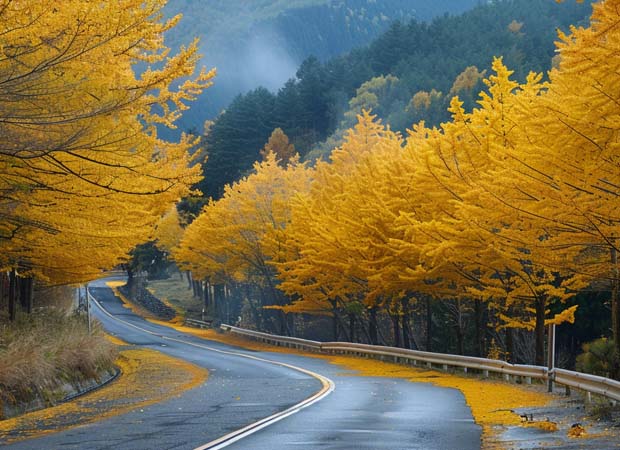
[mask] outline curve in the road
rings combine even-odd
[[[225,435],[196,448],[195,450],[216,450],[224,448],[254,433],[280,421],[306,408],[328,396],[335,388],[334,382],[330,379],[322,375],[312,371],[290,364],[257,357],[241,353],[217,349],[209,346],[181,339],[164,336],[138,326],[129,322],[123,320],[109,313],[88,291],[89,298],[99,309],[99,310],[112,319],[143,332],[156,336],[162,339],[177,342],[215,352],[222,354],[233,355],[291,369],[315,378],[321,382],[322,387],[318,392],[298,403],[284,410],[239,429]]]

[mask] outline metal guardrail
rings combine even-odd
[[[604,396],[615,401],[620,401],[620,382],[618,381],[598,376],[565,370],[556,368],[550,374],[554,382],[592,393]]]
[[[204,321],[192,319],[185,319],[184,321],[186,325],[189,325],[194,327],[203,328],[210,328],[212,325],[212,321]]]
[[[424,365],[428,367],[439,366],[444,370],[453,367],[461,368],[466,372],[470,369],[481,371],[484,377],[488,377],[490,373],[503,374],[507,380],[512,376],[518,377],[527,383],[531,383],[531,379],[551,380],[556,383],[607,397],[615,401],[620,401],[620,382],[603,377],[560,369],[554,369],[550,371],[545,367],[539,366],[511,364],[504,361],[483,358],[426,352],[399,348],[364,344],[340,342],[320,342],[259,332],[222,324],[221,329],[239,335],[274,345],[294,348],[316,352],[336,354],[349,354],[414,365],[415,366]]]
[[[322,342],[314,341],[291,337],[274,335],[266,333],[243,329],[229,325],[222,324],[220,328],[226,331],[243,336],[252,338],[259,341],[279,346],[294,348],[312,351],[321,351]]]

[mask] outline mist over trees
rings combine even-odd
[[[262,86],[275,93],[290,78],[294,76],[299,65],[310,56],[315,56],[322,62],[368,43],[385,31],[395,21],[407,22],[412,19],[428,21],[445,13],[458,14],[479,4],[482,0],[383,0],[379,1],[357,0],[300,0],[296,1],[256,0],[249,1],[241,0],[226,1],[212,0],[171,0],[166,8],[172,13],[183,12],[184,17],[179,28],[169,33],[172,44],[185,41],[185,36],[199,36],[201,40],[201,51],[207,64],[218,69],[217,82],[207,95],[202,96],[180,122],[180,129],[201,128],[204,118],[213,118],[238,95]]]
[[[303,158],[312,159],[328,155],[332,148],[341,142],[344,131],[353,124],[355,116],[362,108],[371,109],[396,130],[402,132],[421,119],[434,126],[449,118],[447,110],[452,96],[458,94],[468,108],[473,107],[477,93],[483,88],[481,73],[490,66],[494,56],[503,55],[505,61],[515,72],[515,78],[522,81],[530,70],[544,73],[550,69],[555,52],[556,30],[586,22],[591,9],[590,5],[571,2],[559,5],[545,0],[511,0],[478,6],[460,16],[443,16],[429,23],[414,21],[407,23],[395,22],[385,33],[365,47],[355,49],[348,54],[324,61],[310,56],[299,67],[295,75],[274,94],[262,87],[237,97],[213,122],[204,140],[209,156],[205,169],[205,180],[199,187],[206,197],[218,198],[224,185],[233,181],[249,170],[273,129],[281,127]]]

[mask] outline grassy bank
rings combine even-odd
[[[0,448],[4,444],[40,436],[95,422],[149,406],[170,399],[198,386],[206,381],[208,376],[207,370],[189,363],[149,349],[122,349],[123,342],[115,338],[106,337],[121,347],[116,363],[121,370],[121,375],[113,383],[66,403],[42,410],[36,411],[6,420],[0,422]]]
[[[94,378],[102,371],[112,368],[117,353],[114,345],[104,338],[101,328],[95,324],[90,335],[84,318],[66,315],[51,309],[39,313],[19,316],[16,322],[0,322],[0,418],[2,418],[4,405],[12,406],[40,399],[46,404],[53,404],[58,398],[57,389],[67,383],[73,383]]]
[[[152,294],[175,309],[180,316],[196,319],[200,319],[203,305],[202,300],[193,296],[193,293],[185,279],[181,279],[177,274],[167,279],[161,280],[149,280],[147,287]]]

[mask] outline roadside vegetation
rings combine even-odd
[[[0,322],[0,419],[5,417],[4,409],[37,400],[41,401],[43,406],[48,406],[63,398],[66,394],[61,388],[66,384],[73,384],[97,378],[102,374],[112,370],[117,353],[115,346],[103,337],[103,332],[98,323],[94,322],[90,334],[85,318],[75,315],[67,315],[60,310],[48,309],[28,316],[20,314],[15,322]]]
[[[151,349],[142,349],[120,348],[116,362],[121,370],[122,376],[104,388],[92,392],[73,401],[60,404],[48,409],[36,411],[6,420],[0,421],[0,445],[34,437],[46,432],[40,428],[42,423],[59,430],[84,425],[110,417],[119,415],[173,398],[204,383],[208,377],[207,370]],[[125,344],[117,339],[111,339],[117,343],[114,347]]]

